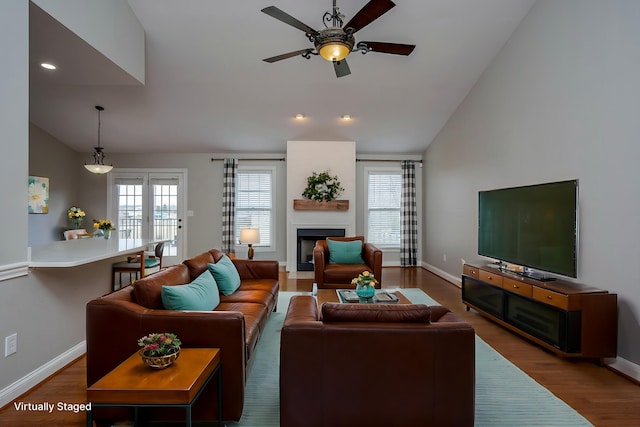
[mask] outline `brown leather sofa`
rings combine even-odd
[[[322,308],[322,319],[318,311],[316,300],[309,296],[295,296],[291,299],[281,335],[280,372],[280,427],[396,426],[416,426],[461,427],[474,425],[475,350],[474,328],[445,307],[416,304],[409,305],[325,303]]]
[[[317,240],[313,251],[314,265],[314,276],[318,289],[336,289],[340,288],[351,287],[351,280],[366,270],[374,274],[374,276],[379,282],[377,288],[381,288],[382,266],[382,251],[373,244],[364,241],[364,236],[356,236],[354,237],[331,237],[331,240],[340,241],[348,241],[361,240],[363,245],[362,248],[362,257],[365,263],[363,264],[335,264],[329,263],[329,249],[326,240]]]
[[[172,332],[178,335],[184,348],[221,348],[223,403],[223,419],[228,420],[240,420],[243,408],[246,376],[254,359],[255,348],[262,331],[270,315],[276,308],[279,291],[279,266],[277,261],[231,259],[239,272],[241,280],[240,288],[229,296],[220,295],[221,303],[212,312],[164,310],[160,292],[163,285],[175,285],[189,283],[207,269],[208,264],[218,262],[224,254],[214,249],[136,281],[131,285],[89,302],[86,308],[87,374],[87,385],[92,384],[138,350],[137,339],[151,332]],[[193,420],[208,420],[217,419],[217,381],[211,381],[193,408]],[[116,408],[95,408],[94,419],[102,422],[129,418],[129,412]],[[184,410],[154,410],[149,415],[151,419],[184,419]]]

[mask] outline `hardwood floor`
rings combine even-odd
[[[613,427],[640,426],[640,386],[607,369],[587,360],[563,359],[556,356],[491,322],[473,311],[467,312],[461,301],[460,289],[447,281],[423,269],[384,268],[383,273],[383,287],[419,287],[441,304],[448,307],[473,325],[478,335],[486,342],[534,379],[576,410],[597,427]],[[54,409],[50,414],[39,411],[21,410],[16,408],[14,402],[36,404],[44,402],[58,403],[86,403],[85,381],[86,359],[81,357],[43,383],[0,410],[0,426],[29,427],[41,424],[50,427],[85,426],[85,414]],[[311,291],[312,279],[287,279],[286,274],[282,272],[281,291]],[[521,426],[527,426],[524,419]]]

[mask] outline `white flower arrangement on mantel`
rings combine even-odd
[[[307,178],[307,187],[301,195],[307,199],[321,202],[326,201],[334,201],[344,189],[339,181],[337,176],[330,176],[328,170],[320,173],[313,172],[312,175]]]
[[[344,189],[336,176],[331,176],[328,170],[320,173],[314,172],[307,179],[307,186],[302,194],[305,199],[301,199],[294,200],[294,209],[299,210],[349,210],[349,200],[335,200]]]

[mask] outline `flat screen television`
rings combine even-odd
[[[479,192],[478,254],[487,257],[536,270],[577,278],[578,220],[578,180],[565,181],[518,187],[499,189]],[[527,270],[533,276],[542,279],[546,278],[544,274],[538,274],[534,271]]]

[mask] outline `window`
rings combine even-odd
[[[367,175],[367,240],[381,247],[400,247],[400,229],[401,185],[401,169],[394,169],[392,170],[378,171],[370,170]]]
[[[268,248],[273,251],[274,221],[274,182],[275,168],[261,169],[244,169],[240,168],[237,174],[236,191],[235,234],[236,242],[239,242],[240,230],[244,228],[258,228],[260,233],[260,243],[253,246],[260,248]]]

